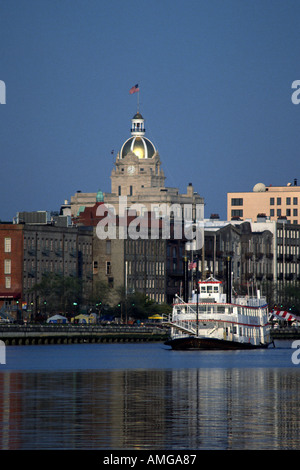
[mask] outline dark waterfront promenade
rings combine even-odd
[[[32,324],[24,325],[9,325],[0,325],[0,339],[7,345],[61,344],[76,343],[115,342],[165,341],[168,335],[168,330],[155,326],[146,326],[139,327],[123,325],[119,326],[115,325],[60,325],[56,324],[48,325],[36,325]]]

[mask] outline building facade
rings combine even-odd
[[[0,224],[0,308],[3,306],[12,306],[16,309],[21,303],[23,295],[23,257],[24,259],[23,233],[24,225]]]
[[[289,183],[285,186],[265,186],[262,182],[255,185],[252,192],[231,192],[227,193],[227,220],[240,218],[244,220],[249,219],[255,221],[258,215],[263,215],[273,221],[285,216],[289,224],[300,224],[300,188],[297,184],[296,178],[293,184]]]
[[[19,317],[31,319],[36,316],[39,311],[45,309],[47,298],[42,298],[33,288],[42,281],[43,275],[48,274],[57,274],[63,277],[74,277],[82,280],[83,297],[87,297],[92,290],[92,230],[86,227],[61,227],[45,224],[26,224],[0,224],[0,244],[1,248],[0,267],[0,306],[11,312],[15,318],[18,312]]]
[[[248,221],[231,221],[209,220],[204,220],[205,232],[205,276],[211,275],[221,280],[225,281],[225,261],[229,256],[231,260],[232,278],[232,282],[238,292],[246,294],[262,287],[266,281],[272,281],[276,267],[274,267],[274,235],[272,231],[273,223],[258,226]]]
[[[117,303],[122,289],[126,296],[138,292],[144,294],[150,299],[158,303],[171,303],[175,294],[180,292],[183,274],[183,258],[185,247],[185,238],[174,238],[174,231],[171,223],[170,230],[170,237],[165,237],[163,228],[165,221],[151,218],[147,213],[144,217],[134,216],[126,218],[126,222],[120,218],[116,221],[116,236],[111,237],[99,238],[97,234],[97,225],[102,217],[87,216],[88,213],[92,213],[96,210],[86,209],[81,215],[79,220],[85,222],[91,219],[94,221],[93,252],[93,275],[94,285],[103,282],[111,288],[110,301],[112,305]],[[135,238],[128,236],[124,237],[124,224],[127,232],[130,228],[130,224],[137,222],[140,226]],[[157,237],[151,237],[154,227]]]

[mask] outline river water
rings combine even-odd
[[[202,351],[187,352],[173,351],[161,343],[130,343],[108,344],[84,344],[29,346],[6,346],[6,364],[0,364],[0,449],[16,450],[43,449],[81,449],[172,450],[176,449],[213,450],[273,450],[300,449],[299,421],[300,417],[300,366],[291,357],[297,350],[291,348],[289,344],[281,343],[280,347],[265,350],[245,351],[208,352]]]

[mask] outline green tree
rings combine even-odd
[[[105,306],[109,303],[111,295],[111,289],[107,283],[103,281],[96,281],[93,285],[93,289],[91,294],[88,300],[89,300],[90,305],[97,308],[98,309],[100,313],[104,306]]]
[[[41,282],[36,284],[31,290],[36,292],[39,296],[40,302],[40,306],[46,305],[47,313],[56,313],[61,312],[67,314],[71,314],[74,309],[74,304],[80,305],[82,298],[82,288],[81,281],[75,277],[64,277],[61,275],[53,273],[47,273],[42,276]]]
[[[130,317],[136,320],[139,319],[147,319],[150,315],[168,313],[172,310],[172,307],[166,304],[158,304],[153,300],[146,295],[140,292],[131,293],[126,295],[125,293],[125,289],[122,287],[118,289],[119,296],[119,300],[118,304],[115,308],[118,315],[122,316],[122,321],[127,321]]]
[[[280,289],[278,297],[280,301],[280,303],[279,307],[281,308],[281,304],[283,309],[292,311],[290,312],[292,313],[299,314],[300,312],[300,283],[296,282],[295,284],[291,285],[286,285]]]

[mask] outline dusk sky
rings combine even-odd
[[[300,0],[142,0],[135,2],[119,0],[0,0],[0,40],[1,48],[0,79],[6,84],[6,104],[0,106],[1,176],[1,197],[0,220],[9,221],[20,211],[46,210],[55,211],[78,190],[85,192],[110,191],[110,176],[115,156],[130,133],[131,120],[137,109],[137,94],[129,95],[129,88],[139,83],[140,111],[145,119],[146,135],[158,148],[166,178],[166,186],[178,187],[183,193],[190,182],[205,201],[205,217],[218,212],[222,219],[226,219],[226,194],[233,191],[251,191],[256,182],[283,186],[297,178],[300,185],[300,106],[292,103],[292,83],[300,78]]]

